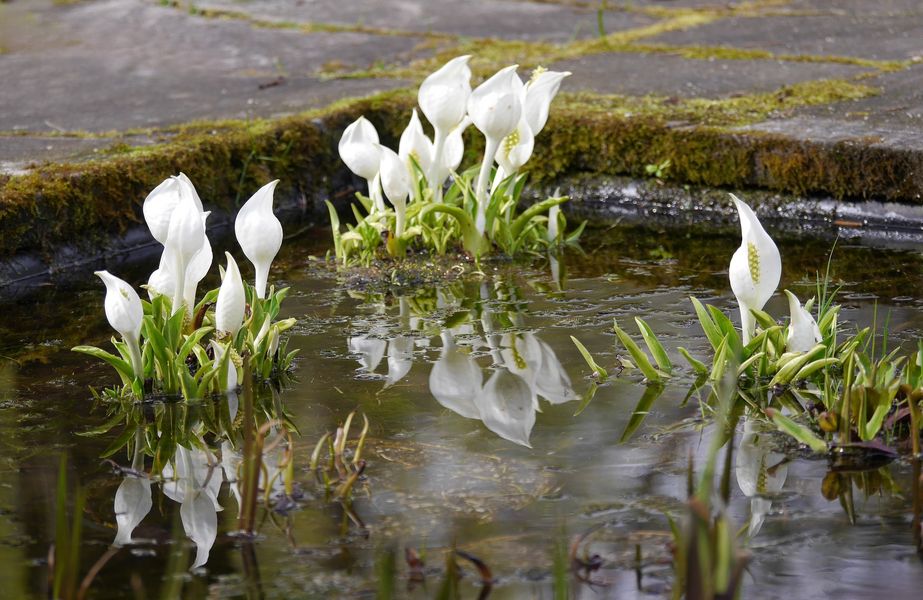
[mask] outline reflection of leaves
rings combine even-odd
[[[577,409],[573,415],[575,417],[582,413],[592,400],[595,396],[598,386],[596,383],[592,383],[591,385],[581,398],[581,402]]]
[[[624,443],[629,440],[632,435],[646,418],[653,403],[662,393],[665,387],[661,384],[656,383],[647,386],[644,393],[638,402],[627,425],[620,438],[620,443]]]

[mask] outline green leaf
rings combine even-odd
[[[683,347],[678,347],[677,350],[686,360],[697,374],[702,375],[708,374],[708,368],[704,363],[696,359]]]
[[[132,367],[127,361],[101,349],[91,346],[75,346],[72,351],[89,355],[102,360],[106,362],[115,368],[124,384],[129,385],[135,376]]]
[[[647,356],[630,337],[628,334],[618,327],[617,322],[614,322],[614,329],[621,342],[631,356],[635,364],[648,380],[653,381],[660,381],[661,375],[653,366]]]
[[[595,396],[598,386],[594,381],[584,394],[578,407],[573,415],[575,417],[582,413],[586,408]]]
[[[608,373],[604,368],[598,365],[590,353],[578,339],[573,336],[569,336],[591,369],[596,374],[600,381],[606,381],[608,378]]]
[[[548,210],[552,207],[568,201],[568,197],[564,196],[562,197],[550,198],[532,205],[516,218],[510,225],[510,232],[513,239],[517,239],[530,220]]]
[[[811,448],[814,452],[821,453],[828,451],[826,442],[818,437],[809,429],[797,423],[774,409],[766,409],[765,413],[771,419],[778,429]]]
[[[718,348],[722,343],[724,337],[721,333],[718,327],[714,322],[706,309],[699,300],[694,297],[690,297],[701,326],[707,338],[715,351],[717,352]]]
[[[653,403],[662,393],[664,389],[663,385],[659,383],[655,383],[647,386],[642,396],[639,400],[620,438],[619,443],[624,443],[629,440],[632,435],[641,424],[648,414]]]
[[[659,368],[669,374],[672,370],[673,366],[664,348],[654,333],[646,322],[639,317],[635,317],[635,321],[647,346]]]

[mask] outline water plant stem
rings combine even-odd
[[[433,202],[442,203],[443,183],[438,175],[442,170],[445,143],[447,135],[441,128],[434,128],[434,149],[432,162],[428,176],[431,189]]]
[[[492,165],[500,144],[500,140],[487,138],[484,157],[479,172],[476,188],[476,193],[477,211],[475,225],[477,232],[483,235],[486,228],[486,213],[489,200],[487,196],[487,185]]]

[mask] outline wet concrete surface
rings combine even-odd
[[[400,81],[377,80],[323,81],[316,74],[329,62],[363,68],[379,62],[396,62],[420,55],[415,49],[421,40],[413,37],[378,36],[359,33],[305,33],[254,27],[241,21],[195,17],[175,9],[131,0],[113,0],[60,7],[51,6],[13,13],[27,31],[36,32],[36,36],[11,35],[7,53],[0,56],[0,79],[17,83],[0,89],[0,130],[26,130],[30,131],[81,130],[97,132],[168,125],[200,119],[267,117],[294,113],[348,96],[363,95],[403,85]],[[11,28],[11,15],[7,15],[7,28]]]
[[[376,28],[425,33],[429,32],[483,38],[521,39],[565,42],[574,39],[592,37],[598,34],[597,9],[586,4],[577,5],[509,0],[428,0],[424,2],[409,2],[405,0],[278,0],[206,0],[196,4],[202,7],[237,11],[259,19],[284,20],[354,26],[358,25]],[[655,19],[640,14],[621,12],[607,17],[605,21],[607,32],[627,29],[652,23]]]
[[[881,60],[906,60],[923,58],[923,17],[909,18],[905,16],[888,16],[847,13],[838,15],[810,14],[752,17],[732,17],[686,30],[669,32],[650,39],[652,43],[701,46],[725,46],[734,48],[767,50],[777,54],[836,56]]]
[[[850,65],[787,62],[774,60],[700,60],[693,62],[678,56],[622,53],[607,53],[587,56],[554,64],[551,69],[572,71],[566,83],[568,90],[634,95],[654,94],[667,96],[717,98],[759,92],[768,92],[793,83],[828,78],[849,78],[868,71],[866,68]]]

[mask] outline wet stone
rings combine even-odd
[[[66,130],[104,131],[166,125],[207,118],[246,118],[287,114],[324,105],[346,96],[364,95],[405,84],[394,80],[321,81],[315,74],[329,61],[362,69],[376,62],[397,62],[417,56],[418,38],[348,33],[310,33],[262,28],[234,20],[194,17],[175,9],[120,0],[111,1],[0,12],[6,31],[20,21],[21,33],[4,39],[5,53],[0,55],[0,78],[17,84],[0,88],[0,131],[19,130],[42,131]]]
[[[690,29],[668,32],[648,39],[648,42],[682,46],[726,46],[744,49],[758,49],[784,54],[832,55],[882,60],[908,60],[923,55],[923,19],[899,16],[806,15],[791,16],[737,17],[723,19]]]
[[[202,8],[221,9],[237,12],[259,19],[333,24],[349,26],[361,25],[369,27],[426,33],[431,32],[476,37],[491,37],[511,39],[566,41],[598,35],[596,7],[510,0],[430,0],[426,2],[408,2],[400,0],[318,0],[307,2],[299,0],[206,0],[196,4]],[[621,12],[605,16],[606,33],[647,25],[654,22],[653,18],[639,14]]]
[[[897,130],[903,135],[923,139],[923,65],[916,65],[901,72],[884,74],[869,79],[864,82],[881,89],[880,94],[859,100],[837,103],[825,106],[806,108],[798,111],[798,115],[837,119],[851,123],[860,123],[872,128]]]
[[[833,64],[801,63],[767,60],[691,60],[668,55],[619,53],[609,53],[589,56],[552,65],[552,69],[572,71],[572,75],[565,81],[568,91],[590,91],[629,95],[644,95],[649,94],[712,98],[772,91],[786,85],[817,79],[850,78],[868,70],[860,67]]]

